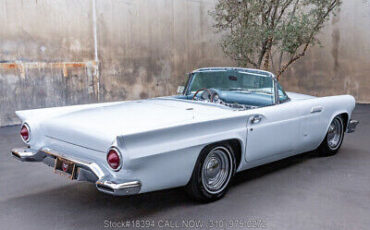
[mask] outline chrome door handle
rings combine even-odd
[[[323,109],[323,107],[322,106],[319,106],[311,108],[311,113],[320,113]]]
[[[262,120],[262,116],[258,115],[254,115],[251,119],[251,121],[250,119],[251,124],[257,124]]]

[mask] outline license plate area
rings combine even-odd
[[[56,157],[55,162],[54,172],[63,176],[65,176],[72,180],[74,179],[75,172],[76,170],[76,166],[74,162],[58,157]]]

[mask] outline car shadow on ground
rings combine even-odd
[[[57,188],[10,199],[2,202],[2,205],[9,205],[10,209],[15,203],[20,204],[24,204],[29,207],[37,204],[37,207],[40,213],[47,213],[52,206],[58,208],[52,212],[57,213],[73,213],[77,214],[82,210],[88,210],[89,212],[102,213],[106,216],[123,218],[128,219],[149,216],[154,213],[175,207],[194,205],[205,205],[196,202],[189,198],[183,188],[179,188],[130,196],[124,197],[117,197],[98,192],[93,184],[80,182],[70,182],[69,184],[61,186]],[[255,180],[264,176],[291,166],[299,164],[317,156],[312,152],[308,152],[265,165],[244,171],[240,173],[236,174],[231,187],[237,187],[250,181]]]
[[[232,196],[227,196],[220,200],[209,204],[204,204],[196,202],[189,198],[183,188],[179,188],[124,197],[116,197],[96,191],[95,184],[71,181],[66,182],[68,183],[59,187],[18,197],[11,198],[0,202],[3,210],[7,210],[3,215],[4,219],[14,226],[22,226],[26,223],[41,223],[47,226],[53,226],[58,229],[73,229],[77,226],[84,226],[85,229],[98,229],[105,228],[107,221],[119,222],[124,221],[151,220],[157,221],[163,219],[161,216],[165,215],[167,219],[178,218],[178,214],[170,215],[172,209],[181,210],[184,218],[190,215],[196,215],[197,211],[211,208],[220,211],[218,207],[228,203],[228,198]],[[305,153],[265,165],[236,174],[231,186],[231,190],[238,189],[238,187],[278,171],[304,162],[314,157],[313,153]],[[22,210],[22,218],[15,217],[14,208]],[[295,186],[293,182],[287,185],[289,186]],[[247,199],[243,205],[248,205]],[[275,192],[268,190],[268,194]],[[256,203],[263,202],[262,199]]]
[[[310,159],[319,157],[316,151],[310,151],[312,152],[308,152],[293,156],[277,161],[260,166],[237,173],[234,177],[232,186],[237,186],[241,184],[245,183],[248,181],[254,180],[277,171],[287,168],[291,166],[303,163],[308,160]]]

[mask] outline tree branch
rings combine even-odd
[[[333,1],[327,9],[326,11],[320,18],[314,27],[309,37],[309,38],[305,44],[303,50],[298,54],[293,56],[279,71],[277,75],[277,79],[279,79],[282,74],[286,71],[288,67],[300,58],[304,56],[306,52],[314,38],[315,33],[317,32],[319,28],[323,23],[326,18],[329,14],[335,7],[338,4],[339,0],[333,0]]]

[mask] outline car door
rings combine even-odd
[[[253,114],[249,119],[247,125],[246,161],[251,161],[260,160],[274,155],[285,154],[290,154],[294,153],[297,143],[300,124],[299,111],[290,102],[284,103],[262,108],[256,110],[257,113]]]

